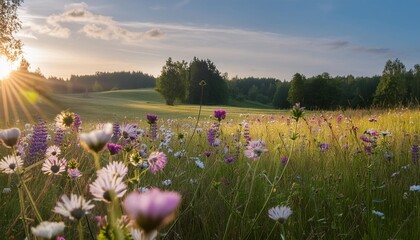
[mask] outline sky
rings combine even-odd
[[[157,77],[169,56],[176,61],[191,61],[194,57],[211,60],[222,73],[228,73],[228,77],[270,77],[289,81],[296,72],[308,77],[327,72],[333,76],[340,75],[367,76],[380,75],[387,60],[399,58],[409,70],[416,64],[420,64],[420,36],[418,14],[420,0],[395,1],[391,0],[117,0],[86,1],[46,0],[30,0],[23,3],[19,11],[23,29],[16,36],[24,42],[24,57],[29,61],[32,70],[39,68],[44,75],[67,78],[73,75],[93,74],[99,71],[140,71]]]

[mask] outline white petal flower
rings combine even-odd
[[[110,173],[111,175],[112,176],[124,178],[128,172],[128,168],[125,166],[123,162],[114,161],[114,162],[109,163],[107,166],[96,172],[98,176]]]
[[[372,212],[373,214],[378,216],[382,219],[385,219],[385,217],[384,213],[378,211],[372,210]]]
[[[53,212],[60,214],[65,217],[67,217],[71,220],[75,220],[73,219],[79,220],[85,215],[90,213],[90,210],[95,206],[91,204],[90,203],[90,199],[89,201],[85,201],[83,197],[73,194],[71,194],[70,199],[69,199],[66,194],[61,197],[61,201],[58,201],[55,208],[54,207]]]
[[[104,146],[105,148],[107,142],[111,139],[113,131],[113,125],[110,123],[108,123],[104,125],[102,130],[94,130],[88,133],[81,133],[80,136],[81,144],[88,150],[97,153],[104,149]]]
[[[104,172],[103,174],[99,175],[98,176],[96,180],[91,184],[90,185],[90,191],[93,196],[94,196],[94,200],[98,201],[111,202],[112,198],[112,193],[113,195],[114,193],[117,198],[122,198],[124,195],[127,189],[127,185],[124,183],[122,178],[113,176],[110,172]]]
[[[8,129],[0,130],[0,143],[2,143],[5,147],[10,148],[17,144],[19,138],[21,133],[19,129],[17,128],[12,128]]]
[[[31,227],[32,234],[38,237],[49,239],[50,239],[57,236],[63,232],[65,227],[65,224],[62,222],[52,222],[44,221],[39,224],[39,225],[35,227]]]
[[[420,192],[420,185],[413,185],[411,186],[410,187],[410,191]]]
[[[2,161],[0,161],[0,169],[3,173],[10,174],[11,174],[17,171],[18,169],[19,168],[23,166],[23,161],[20,156],[13,156],[9,155],[9,156],[4,157]]]
[[[288,219],[289,217],[293,212],[290,207],[284,206],[278,206],[271,208],[268,212],[268,216],[272,219],[276,221],[280,221],[282,223]]]

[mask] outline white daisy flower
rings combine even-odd
[[[61,151],[59,147],[55,145],[51,146],[47,148],[45,156],[48,158],[48,157],[53,156],[59,156],[61,153]]]
[[[121,162],[116,161],[109,163],[109,164],[98,171],[97,170],[97,174],[98,176],[110,173],[112,177],[118,177],[122,178],[125,177],[128,172],[128,168]]]
[[[94,208],[94,205],[90,204],[91,200],[87,201],[81,196],[75,195],[76,194],[71,194],[69,199],[66,194],[62,196],[60,201],[57,202],[55,207],[53,210],[53,212],[60,214],[65,217],[67,217],[71,220],[79,220],[84,216],[88,214],[89,214],[91,209]]]
[[[52,222],[44,221],[39,224],[39,225],[35,227],[31,227],[32,234],[36,236],[47,239],[51,239],[61,234],[64,230],[65,226],[64,222]]]
[[[385,217],[384,213],[378,211],[372,210],[372,212],[373,214],[378,216],[382,219],[385,219]]]
[[[93,196],[94,196],[94,200],[98,201],[111,202],[112,198],[112,194],[115,194],[115,197],[120,198],[124,195],[127,189],[127,185],[123,182],[123,178],[119,177],[112,176],[112,174],[108,172],[98,175],[97,179],[91,184],[90,185],[90,191]]]
[[[286,221],[293,212],[290,207],[284,206],[277,206],[268,210],[268,216],[272,219],[276,221],[278,221],[282,223]]]
[[[23,161],[20,156],[13,156],[9,155],[9,156],[4,157],[2,161],[0,161],[0,169],[3,173],[10,174],[15,173],[18,169],[19,168],[23,166]]]
[[[110,122],[106,124],[105,123],[102,130],[94,130],[88,133],[81,133],[80,136],[81,143],[88,151],[92,151],[96,153],[100,152],[105,147],[107,142],[111,139],[113,132],[113,126]]]
[[[195,162],[196,166],[200,168],[200,169],[204,169],[205,167],[204,163],[198,158],[196,158]]]
[[[49,158],[45,160],[43,164],[41,169],[44,173],[45,174],[51,175],[52,174],[57,175],[61,175],[61,173],[66,171],[67,162],[64,158],[60,159],[59,159],[55,156],[50,156]]]
[[[154,230],[148,233],[146,233],[143,231],[137,228],[130,228],[130,232],[133,239],[134,240],[152,240],[156,239],[158,231]]]

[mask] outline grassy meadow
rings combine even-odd
[[[57,134],[55,118],[62,110],[77,113],[81,119],[81,132],[88,132],[107,122],[120,125],[137,124],[135,138],[128,140],[121,136],[112,140],[124,148],[113,156],[107,148],[100,152],[99,163],[102,168],[111,162],[122,162],[129,169],[125,181],[128,193],[144,187],[178,192],[183,198],[173,219],[159,229],[157,239],[417,239],[420,234],[420,193],[414,185],[420,185],[419,153],[420,111],[415,109],[368,110],[331,112],[308,111],[301,117],[288,111],[252,108],[225,106],[203,106],[198,123],[197,116],[200,106],[187,105],[165,106],[162,98],[151,89],[115,91],[74,95],[54,96],[49,100],[27,108],[30,112],[38,112],[45,120],[48,133],[47,146],[53,146]],[[0,173],[0,188],[9,190],[0,191],[0,239],[24,239],[25,225],[33,227],[44,221],[63,221],[66,226],[62,235],[67,239],[92,239],[90,230],[95,237],[100,233],[95,216],[107,214],[108,204],[101,201],[91,201],[95,206],[87,217],[80,220],[82,235],[78,235],[79,224],[52,211],[63,194],[74,193],[93,200],[89,185],[97,178],[94,156],[80,145],[80,133],[70,128],[65,130],[63,140],[60,144],[61,158],[77,160],[82,176],[76,179],[69,178],[67,173],[47,175],[42,172],[43,158],[30,165],[25,161],[29,156],[37,121],[23,118],[17,121],[9,107],[9,120],[5,121],[5,106],[0,103],[0,128],[18,127],[22,132],[20,142],[24,142],[24,172],[10,174]],[[144,154],[141,161],[146,160],[152,152],[163,152],[167,157],[167,164],[163,170],[154,174],[148,169],[129,163],[130,156],[136,152]],[[292,211],[290,218],[276,222],[268,216],[268,210],[276,206],[288,206]],[[151,124],[147,123],[146,114],[157,114],[157,136],[153,137]],[[215,109],[224,109],[227,117],[218,121],[213,115]],[[11,155],[13,151],[0,145],[0,158]],[[259,149],[251,149],[253,141],[260,141]],[[210,128],[214,130],[215,140],[209,137]],[[124,196],[115,201],[118,207],[124,200]],[[15,116],[24,116],[23,112],[17,108]],[[251,159],[245,150],[251,150],[254,155]],[[24,184],[29,191],[20,190]]]

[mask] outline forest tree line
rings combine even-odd
[[[373,107],[386,107],[414,105],[418,105],[420,98],[420,65],[416,64],[412,69],[406,70],[405,65],[398,59],[387,61],[381,76],[364,77],[344,76],[331,76],[327,73],[323,73],[316,76],[307,77],[299,73],[294,74],[290,80],[280,80],[273,78],[258,78],[252,77],[242,78],[234,77],[229,80],[228,73],[221,73],[212,61],[195,58],[191,62],[181,61],[173,61],[170,57],[166,62],[158,78],[139,72],[98,72],[93,75],[73,75],[68,79],[53,77],[45,78],[39,69],[30,74],[37,76],[36,85],[51,92],[58,93],[82,93],[123,89],[154,88],[166,99],[166,104],[171,105],[179,103],[214,105],[228,105],[231,100],[243,102],[256,102],[277,108],[288,108],[297,102],[310,109],[366,108]],[[29,63],[22,61],[19,71],[28,72]]]

